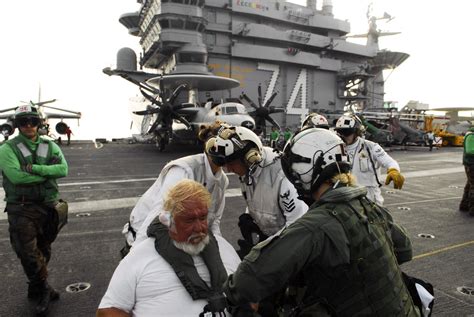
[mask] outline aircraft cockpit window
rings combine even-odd
[[[194,52],[190,53],[187,52],[187,53],[182,52],[182,53],[177,54],[179,63],[198,63],[202,64],[206,63],[205,57],[207,56],[204,54]]]
[[[223,112],[223,114],[238,114],[239,112],[237,107],[235,106],[227,106],[222,108]]]

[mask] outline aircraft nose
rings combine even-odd
[[[253,130],[254,126],[254,123],[250,121],[246,120],[248,121],[243,121],[241,124],[241,126],[245,127],[251,130]]]

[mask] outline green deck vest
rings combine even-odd
[[[56,200],[58,193],[58,186],[55,179],[49,179],[44,182],[36,184],[18,184],[16,185],[9,181],[7,177],[3,174],[3,187],[5,191],[5,195],[7,203],[29,203],[50,202]],[[17,137],[7,142],[15,154],[22,166],[29,164],[47,165],[52,155],[52,146],[50,141],[42,139],[34,153]]]
[[[364,196],[349,201],[324,203],[317,208],[323,212],[337,219],[344,229],[349,240],[350,246],[350,265],[332,270],[320,269],[306,281],[308,297],[302,300],[309,305],[316,300],[324,300],[337,316],[419,316],[403,280],[394,252],[386,220],[376,205],[370,202]]]
[[[468,132],[464,137],[463,148],[464,146],[463,155],[463,164],[466,165],[474,165],[474,133],[472,132]]]

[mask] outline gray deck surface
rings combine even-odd
[[[70,167],[69,176],[60,180],[60,190],[64,199],[70,203],[70,212],[69,222],[53,245],[53,255],[49,265],[50,283],[61,292],[61,299],[50,306],[50,316],[93,316],[112,274],[120,259],[119,251],[124,242],[121,230],[135,202],[153,182],[166,162],[182,156],[199,152],[199,149],[186,146],[171,146],[164,152],[160,152],[152,145],[109,143],[98,149],[91,143],[78,143],[62,147]],[[402,191],[396,191],[389,187],[383,186],[385,205],[389,207],[395,219],[407,228],[412,239],[415,258],[402,266],[407,273],[431,281],[435,285],[436,302],[433,316],[474,316],[474,295],[464,295],[457,291],[457,287],[466,286],[474,288],[474,218],[459,212],[458,207],[466,179],[461,162],[462,148],[445,148],[431,152],[425,147],[391,151],[391,155],[397,159],[406,178],[406,182]],[[26,299],[26,280],[20,264],[10,247],[6,217],[2,212],[0,219],[0,282],[3,290],[0,299],[0,316],[33,316],[34,304]],[[238,217],[245,209],[245,202],[240,194],[237,176],[229,175],[230,183],[226,207],[221,224],[223,235],[235,246],[240,233],[236,224]],[[67,285],[79,282],[91,283],[91,287],[86,291],[75,293],[66,292]],[[417,237],[421,233],[435,235],[434,239]]]

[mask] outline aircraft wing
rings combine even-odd
[[[0,119],[8,119],[14,116],[12,115],[14,114],[0,114]]]
[[[176,110],[177,113],[181,115],[188,121],[192,124],[194,123],[191,121],[195,120],[196,117],[199,112],[202,111],[202,108],[196,107],[192,107],[188,108],[184,108]]]
[[[48,119],[80,119],[82,115],[78,114],[68,114],[50,113],[44,113],[45,117]]]
[[[440,107],[438,108],[431,108],[427,110],[430,111],[442,111],[451,112],[468,111],[474,111],[474,107]]]

